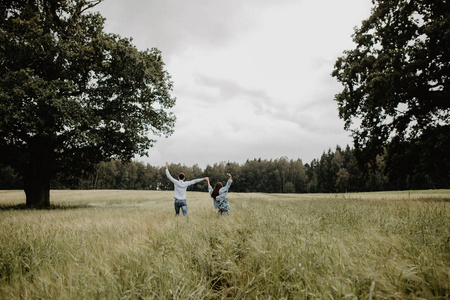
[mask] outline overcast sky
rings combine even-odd
[[[370,16],[371,0],[194,0],[190,1],[174,0],[105,0],[97,8],[106,19],[105,31],[133,38],[133,42],[139,50],[155,47],[161,50],[167,71],[171,74],[174,85],[173,96],[177,98],[177,103],[172,110],[177,118],[174,134],[167,138],[161,137],[149,152],[149,157],[136,159],[156,166],[163,165],[165,161],[191,166],[197,163],[201,168],[223,161],[242,163],[252,158],[273,159],[284,157],[309,163],[330,148],[334,150],[337,144],[343,147],[353,144],[349,133],[343,129],[344,122],[338,118],[337,104],[333,96],[342,90],[342,86],[330,75],[337,57],[342,56],[342,51],[355,48],[351,38],[356,26]]]

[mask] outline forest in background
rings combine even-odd
[[[450,188],[449,177],[441,174],[430,172],[433,168],[421,166],[419,162],[405,161],[404,165],[399,164],[398,169],[409,171],[400,173],[395,170],[386,173],[384,157],[378,156],[376,166],[362,166],[358,163],[356,151],[348,146],[344,149],[337,145],[334,151],[330,149],[322,154],[320,158],[304,164],[301,159],[291,159],[284,157],[269,160],[260,158],[250,159],[242,164],[234,162],[220,162],[213,165],[208,165],[203,169],[197,165],[189,166],[178,164],[171,164],[169,168],[172,176],[176,177],[181,172],[185,173],[188,180],[209,176],[213,185],[217,181],[224,182],[227,178],[226,173],[232,173],[234,182],[232,188],[233,192],[293,193],[335,193],[419,189],[431,189]],[[149,190],[173,190],[173,184],[166,178],[164,166],[154,166],[137,161],[125,162],[118,160],[98,163],[93,170],[85,173],[83,177],[58,177],[52,180],[51,189],[94,189]],[[0,166],[0,189],[23,189],[20,178],[10,167]],[[205,191],[207,183],[203,182],[189,187],[190,191]]]
[[[50,207],[50,189],[172,189],[172,184],[166,179],[163,166],[153,166],[131,160],[146,155],[155,142],[150,135],[168,137],[174,132],[176,117],[172,110],[178,100],[172,94],[174,83],[165,66],[161,50],[154,48],[139,51],[132,39],[104,31],[105,18],[92,9],[102,1],[4,1],[0,23],[0,38],[2,42],[0,88],[0,189],[24,189],[27,207]],[[171,165],[172,174],[185,171],[187,178],[210,176],[212,181],[226,180],[225,173],[230,172],[234,177],[233,191],[282,193],[353,192],[365,191],[449,188],[450,179],[450,48],[450,1],[373,0],[370,17],[354,28],[352,38],[355,48],[345,51],[336,60],[331,74],[342,86],[342,90],[334,96],[345,130],[351,132],[355,149],[335,147],[309,163],[284,157],[269,160],[249,157],[246,162],[220,162],[202,169],[198,166]],[[203,182],[192,189],[205,189]]]

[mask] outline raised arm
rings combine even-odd
[[[166,169],[165,172],[166,172],[166,176],[167,176],[169,180],[175,183],[177,180],[174,179],[171,175],[168,169],[168,165],[169,165],[167,161],[165,164],[166,168],[165,166]]]
[[[232,181],[232,177],[230,173],[228,173],[226,174],[230,177],[229,178],[226,184],[222,189],[221,187],[221,192],[228,191],[229,187],[230,188]]]
[[[228,173],[226,174],[230,177],[229,178],[226,185],[227,186],[229,187],[231,185],[232,181],[232,177],[230,173]]]
[[[213,190],[212,186],[211,188],[209,177],[206,177],[206,180],[208,184],[208,190],[209,194],[212,194]]]
[[[189,181],[185,181],[186,186],[189,186],[195,184],[204,180],[206,180],[206,176],[205,178],[200,178]]]

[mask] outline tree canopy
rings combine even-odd
[[[427,169],[430,176],[449,178],[450,162],[448,156],[450,144],[450,2],[446,0],[423,0],[419,1],[401,0],[372,0],[374,5],[371,16],[356,29],[353,38],[357,48],[345,51],[343,56],[337,59],[332,75],[344,86],[343,91],[336,95],[340,116],[345,122],[345,128],[352,131],[356,150],[360,150],[362,160],[374,163],[377,156],[387,151],[387,169],[394,179],[402,171],[404,176],[414,168]],[[404,149],[411,149],[407,154]],[[428,155],[431,151],[434,155]]]
[[[139,51],[129,39],[104,32],[104,17],[89,10],[102,1],[74,0],[57,1],[53,0],[21,1],[10,0],[2,2],[0,25],[0,125],[0,163],[12,166],[23,179],[28,205],[49,205],[50,180],[58,173],[77,176],[97,163],[111,158],[129,160],[136,154],[145,155],[154,142],[150,135],[171,135],[176,117],[168,110],[175,105],[175,98],[171,96],[172,82],[168,73],[164,68],[161,52],[155,48]]]

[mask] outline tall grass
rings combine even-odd
[[[330,195],[326,194],[289,195],[229,193],[231,216],[217,216],[208,193],[188,193],[188,218],[174,217],[172,192],[130,191],[52,191],[52,210],[20,210],[24,197],[21,192],[2,191],[0,195],[0,299],[220,299],[224,298],[261,299],[307,299],[324,298],[339,299],[414,298],[437,299],[450,298],[450,191],[435,191]]]

